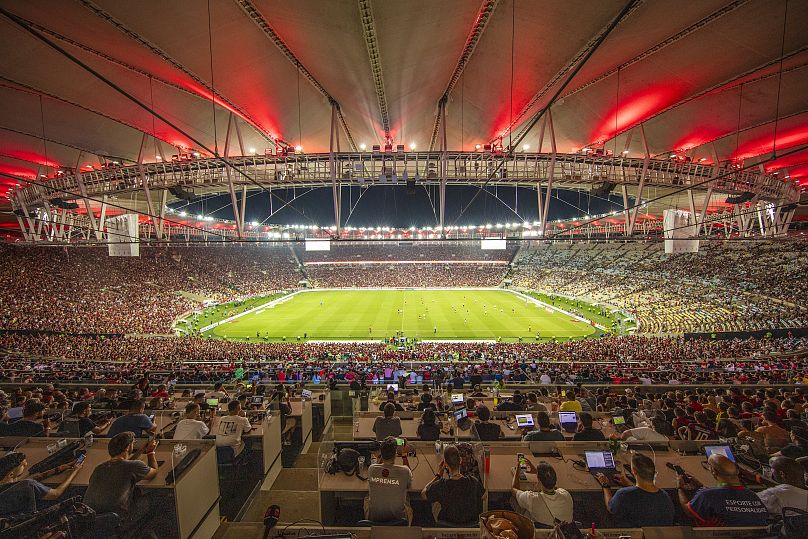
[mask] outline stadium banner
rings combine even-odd
[[[306,238],[305,243],[305,251],[330,251],[330,239],[313,239]]]
[[[691,216],[690,212],[679,210],[663,210],[663,232],[665,240],[665,254],[692,253],[697,253],[699,250],[699,239],[692,239],[697,233],[697,227],[695,223],[695,216]]]
[[[139,223],[137,214],[125,214],[113,217],[106,218],[106,241],[108,245],[108,255],[116,257],[139,257]]]
[[[504,239],[481,239],[481,250],[505,250],[507,247],[507,241]]]

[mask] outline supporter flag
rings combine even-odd
[[[235,378],[236,379],[240,380],[243,379],[244,375],[244,369],[241,367],[240,367],[236,369],[234,374]]]

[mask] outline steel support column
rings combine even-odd
[[[644,154],[643,164],[634,208],[631,218],[628,224],[628,231],[626,235],[629,236],[633,235],[634,229],[639,212],[640,207],[642,203],[642,199],[648,167],[650,163],[650,155],[646,135],[644,129],[644,125],[641,123],[639,127]]]
[[[138,156],[138,170],[141,183],[145,195],[147,206],[151,221],[155,225],[157,240],[162,239],[155,223],[155,214],[154,203],[151,197],[151,193],[143,164],[144,153],[147,136],[144,132],[142,139],[140,150]],[[88,213],[93,214],[89,210],[88,208]],[[81,176],[78,174],[77,178]]]
[[[442,99],[440,102],[440,115],[442,119],[440,126],[440,170],[439,203],[439,228],[441,237],[445,237],[444,227],[445,219],[446,191],[448,168],[447,149],[446,116],[446,100]]]
[[[243,216],[240,212],[232,173],[230,166],[225,167],[225,171],[228,183],[228,188],[231,199],[231,204],[234,215],[234,219],[237,225],[238,235],[239,239],[242,239],[243,235]],[[229,116],[226,132],[226,135],[224,151],[224,158],[227,159],[229,155],[232,127],[234,123],[234,116],[232,111]]]
[[[329,159],[329,166],[332,183],[332,190],[334,209],[334,214],[336,233],[336,237],[339,238],[342,230],[341,219],[341,189],[337,179],[338,173],[335,153],[340,152],[340,147],[338,117],[338,112],[336,102],[331,102],[331,125],[330,136]]]
[[[553,183],[557,151],[556,141],[551,110],[547,109],[546,115],[552,153],[547,175],[547,190],[544,201],[544,205],[542,213],[542,219],[540,225],[540,236],[544,237],[545,234]]]

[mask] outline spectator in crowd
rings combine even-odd
[[[783,456],[771,458],[770,464],[772,471],[772,479],[780,484],[756,493],[771,515],[781,515],[783,508],[788,507],[808,511],[808,489],[805,482],[805,469],[793,459]]]
[[[412,473],[408,467],[396,464],[397,448],[396,440],[390,436],[381,442],[379,461],[368,468],[368,483],[369,493],[366,502],[366,516],[370,521],[382,523],[405,519],[410,523],[412,516],[412,511],[408,503],[408,492],[412,482]]]
[[[640,528],[673,525],[675,513],[675,508],[673,502],[665,491],[658,488],[655,483],[656,471],[654,461],[643,454],[635,453],[631,460],[631,471],[637,482],[636,486],[621,472],[616,475],[615,479],[622,487],[613,493],[609,479],[602,474],[598,474],[597,479],[601,483],[607,509],[615,518],[616,527]]]
[[[513,476],[511,489],[512,495],[511,506],[519,513],[546,527],[551,527],[557,522],[572,522],[573,514],[573,500],[571,495],[567,490],[557,487],[557,475],[554,469],[549,463],[542,461],[535,466],[529,459],[525,459],[526,475],[536,474],[540,491],[523,490],[521,486],[518,467],[512,469]]]
[[[123,536],[136,535],[140,537],[156,537],[152,530],[145,529],[156,513],[157,507],[153,496],[142,494],[135,496],[135,486],[138,482],[151,480],[157,475],[158,465],[155,453],[158,441],[150,439],[144,450],[147,460],[147,464],[138,459],[130,460],[134,447],[135,436],[131,431],[127,430],[116,435],[109,441],[107,449],[111,458],[94,469],[84,496],[84,502],[99,514],[108,513],[117,513],[122,521],[119,528]]]
[[[593,419],[591,414],[587,412],[581,412],[578,414],[579,426],[578,432],[575,433],[572,439],[574,441],[602,441],[606,439],[602,431],[598,429],[593,428]]]
[[[51,428],[50,421],[44,415],[45,405],[40,402],[33,400],[28,400],[23,407],[22,414],[22,418],[18,421],[8,424],[0,423],[0,436],[13,436],[38,437],[47,436]]]
[[[490,410],[484,405],[478,405],[475,411],[477,419],[472,426],[472,438],[476,440],[485,441],[495,441],[504,437],[504,433],[499,424],[489,422],[491,415]]]
[[[724,455],[712,454],[708,459],[708,469],[720,486],[706,488],[696,479],[689,475],[679,476],[678,495],[679,501],[684,513],[691,517],[697,526],[766,526],[768,512],[758,496],[742,484],[738,475],[737,466]]]
[[[65,431],[65,424],[74,421],[76,424],[76,435],[81,438],[90,433],[97,435],[103,433],[106,428],[111,422],[109,418],[103,419],[97,423],[89,418],[92,412],[90,401],[79,401],[74,404],[70,416],[67,417],[63,423],[61,430]]]
[[[173,439],[178,440],[198,440],[208,435],[210,431],[210,420],[206,423],[200,419],[200,408],[198,404],[191,402],[186,405],[184,417],[177,424],[174,433]]]
[[[372,428],[377,440],[383,440],[389,437],[396,437],[401,436],[402,432],[400,418],[395,416],[395,405],[390,402],[386,402],[383,408],[384,415],[376,418]]]
[[[522,441],[565,441],[564,434],[560,431],[551,427],[549,415],[547,412],[541,411],[537,415],[537,421],[538,429],[527,433],[523,436]]]
[[[449,445],[444,448],[443,459],[434,477],[421,491],[421,498],[433,504],[439,504],[440,511],[435,519],[438,525],[453,527],[475,527],[479,525],[479,515],[482,511],[482,497],[486,491],[478,479],[472,475],[462,475],[461,470],[461,456],[456,446]]]
[[[145,403],[141,400],[131,401],[128,413],[118,418],[113,422],[108,431],[108,436],[113,437],[123,432],[131,432],[137,437],[142,437],[149,433],[156,433],[159,427],[144,413],[145,409]]]
[[[782,447],[779,452],[775,453],[774,456],[782,456],[796,459],[808,456],[808,429],[799,426],[795,426],[790,429],[789,435],[791,443],[788,444]]]
[[[238,456],[244,448],[244,444],[242,440],[242,436],[249,433],[252,428],[251,424],[245,413],[242,409],[239,400],[233,400],[228,403],[228,414],[219,419],[215,442],[217,447],[229,447],[233,449],[234,456]]]
[[[650,427],[642,426],[629,429],[623,432],[620,436],[621,439],[625,441],[651,442],[658,441],[667,441],[668,439],[665,435],[661,434],[652,428]]]
[[[566,392],[566,400],[561,403],[559,407],[559,411],[572,411],[580,413],[582,411],[582,407],[581,403],[577,400],[575,391],[569,388]]]
[[[392,404],[395,411],[404,411],[404,409],[396,400],[396,396],[394,391],[387,391],[387,400],[381,403],[379,407],[379,411],[384,411],[386,404]]]
[[[73,463],[61,466],[58,471],[70,470],[69,474],[57,487],[51,488],[44,485],[32,477],[21,479],[28,467],[28,463],[25,454],[21,452],[11,452],[0,458],[0,516],[8,516],[26,513],[32,513],[43,507],[37,502],[56,500],[62,496],[82,467],[82,463]]]
[[[432,441],[439,440],[441,432],[441,426],[437,421],[437,416],[432,408],[428,408],[423,413],[417,429],[417,436],[422,441]]]

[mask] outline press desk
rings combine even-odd
[[[217,474],[216,454],[212,440],[188,441],[181,442],[189,452],[198,448],[202,452],[172,485],[166,485],[166,478],[172,469],[183,457],[173,457],[174,441],[162,440],[156,450],[156,458],[159,464],[157,476],[151,480],[138,482],[138,486],[144,489],[164,492],[174,500],[174,519],[177,534],[172,534],[166,529],[164,537],[195,538],[204,538],[212,536],[219,524],[219,486],[216,480]],[[95,438],[91,447],[86,449],[86,457],[83,465],[71,484],[71,488],[76,487],[83,492],[89,484],[93,470],[100,464],[111,459],[107,449],[108,439]],[[24,453],[29,463],[33,465],[48,456],[47,446],[54,443],[54,438],[29,438],[17,447],[17,451]],[[44,479],[43,483],[50,486],[56,486],[66,478],[69,472],[66,470],[60,474]],[[139,448],[146,440],[137,440],[135,447]],[[146,463],[147,456],[141,455],[138,459]]]

